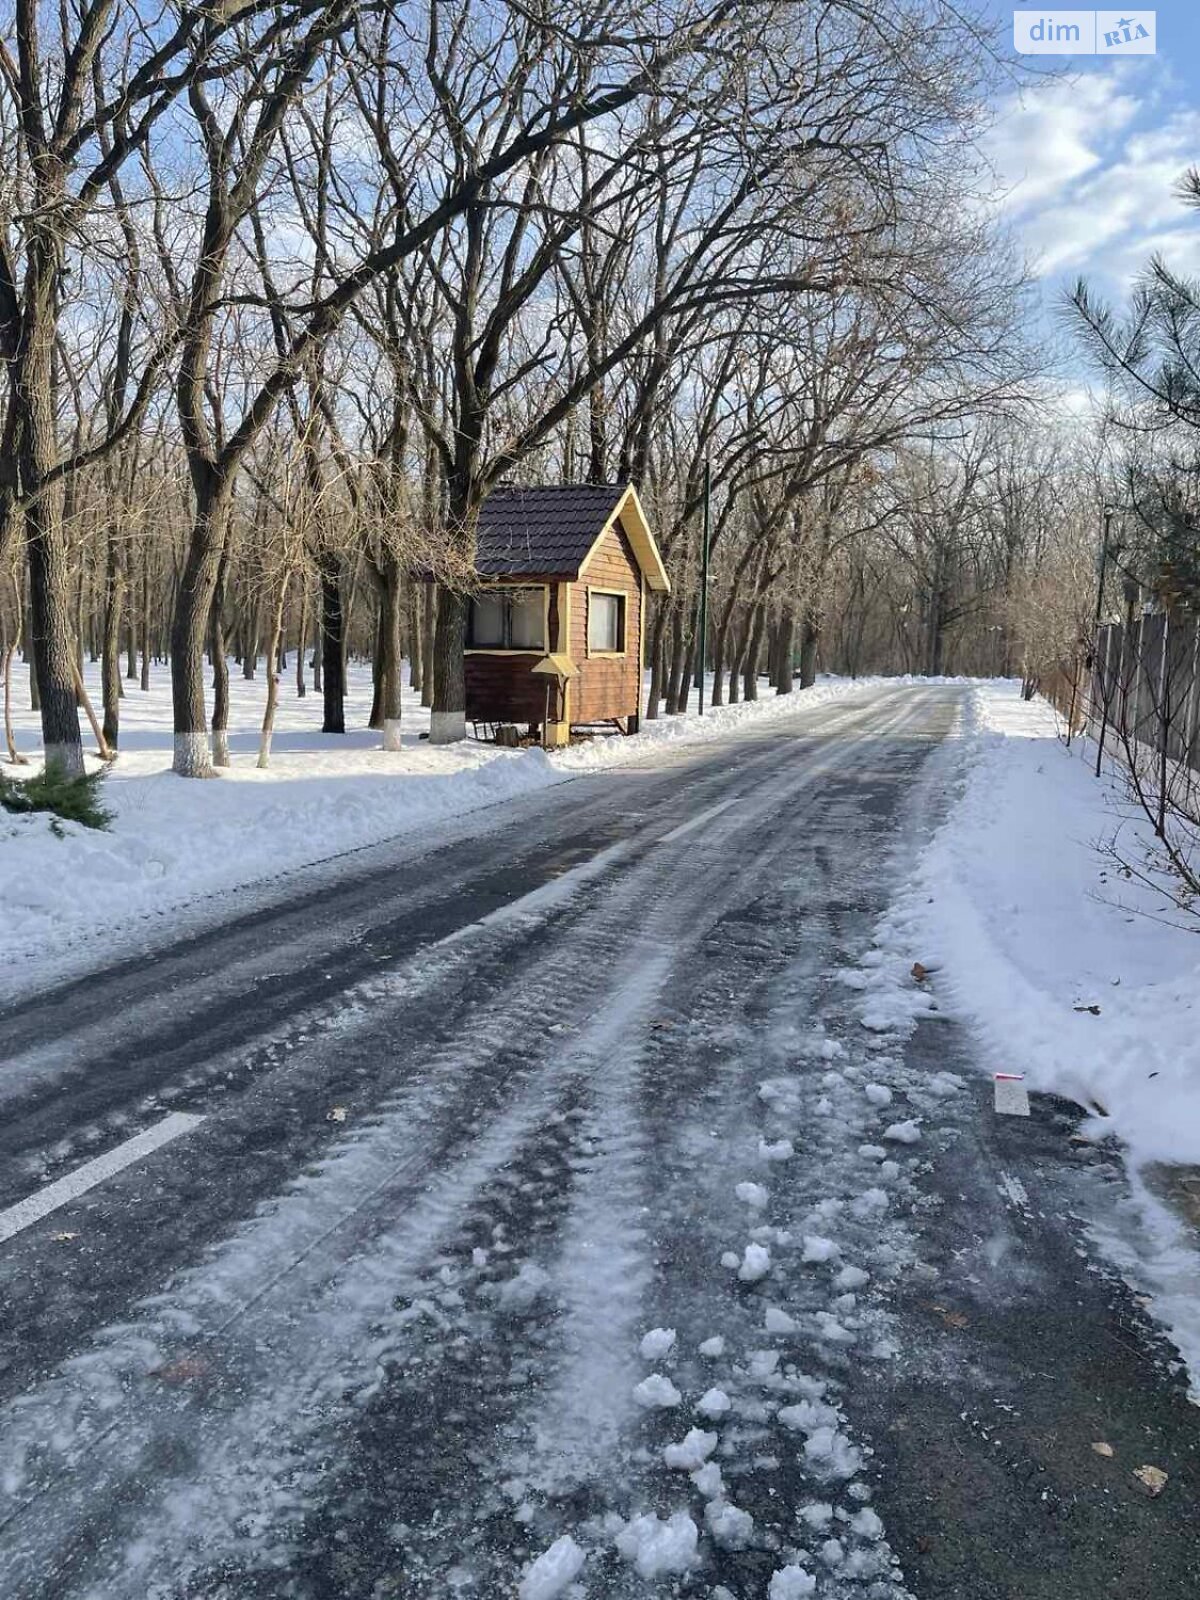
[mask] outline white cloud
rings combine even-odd
[[[1161,248],[1187,271],[1200,264],[1199,246],[1175,192],[1180,176],[1200,150],[1200,110],[1177,110],[1146,126],[1151,102],[1126,91],[1109,73],[1094,73],[1072,80],[1063,79],[1044,84],[1003,108],[990,142],[990,154],[998,175],[1008,186],[1001,208],[1014,220],[1037,273],[1044,277],[1077,272],[1097,274],[1124,289],[1155,248]]]
[[[1119,91],[1112,76],[1096,73],[1073,79],[1052,79],[1009,99],[999,109],[997,119],[985,143],[985,151],[1004,196],[1005,209],[1019,216],[1059,195],[1078,179],[1101,165],[1111,140],[1137,118],[1140,102],[1136,96]]]

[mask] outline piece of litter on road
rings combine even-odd
[[[73,1231],[52,1232],[51,1237],[52,1242],[59,1243],[72,1241],[79,1237],[77,1232]]]
[[[997,1114],[1027,1117],[1031,1115],[1028,1093],[1021,1080],[1013,1076],[997,1074],[994,1081],[994,1109]]]
[[[333,1106],[327,1114],[327,1120],[334,1122],[340,1123],[345,1121],[347,1117],[347,1108],[343,1106]]]
[[[1160,1468],[1153,1465],[1145,1464],[1134,1470],[1134,1475],[1151,1497],[1157,1497],[1162,1491],[1168,1480],[1168,1474]]]
[[[1097,1454],[1106,1458],[1112,1458],[1115,1454],[1113,1447],[1106,1442],[1098,1441],[1092,1443],[1091,1448]]]

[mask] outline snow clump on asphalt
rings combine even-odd
[[[518,1600],[556,1600],[578,1575],[585,1562],[585,1553],[570,1535],[563,1535],[532,1563],[518,1587]]]
[[[676,1341],[676,1333],[674,1329],[654,1328],[641,1339],[640,1352],[644,1360],[659,1360],[670,1352]]]
[[[619,1553],[634,1566],[639,1575],[648,1580],[664,1575],[686,1573],[694,1564],[698,1539],[697,1527],[688,1514],[681,1511],[662,1521],[651,1512],[631,1519],[617,1536],[615,1543]]]
[[[634,1387],[633,1394],[638,1404],[647,1409],[668,1409],[677,1406],[681,1400],[681,1393],[670,1380],[661,1374],[656,1373],[648,1376]]]
[[[789,1565],[777,1570],[771,1578],[768,1593],[768,1600],[801,1600],[816,1593],[816,1579],[801,1567],[794,1565]]]
[[[701,1467],[716,1448],[720,1436],[715,1432],[707,1432],[693,1427],[680,1443],[666,1445],[663,1451],[664,1462],[669,1468],[693,1471]]]

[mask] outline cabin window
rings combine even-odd
[[[510,649],[516,651],[542,651],[545,647],[545,607],[544,590],[540,588],[506,588],[486,591],[472,599],[469,635],[470,647],[478,649]]]
[[[624,594],[590,591],[588,614],[588,647],[590,653],[623,653],[625,648],[626,607]]]

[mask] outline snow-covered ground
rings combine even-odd
[[[1151,1163],[1200,1164],[1200,928],[1116,868],[1108,847],[1116,837],[1121,858],[1139,863],[1154,846],[1150,828],[1127,800],[1118,768],[1094,777],[1095,745],[1083,738],[1066,747],[1060,720],[1046,701],[1023,702],[1017,684],[974,684],[965,703],[961,735],[939,753],[940,779],[954,794],[943,824],[915,861],[907,884],[878,928],[874,969],[858,979],[867,1027],[890,1027],[935,1002],[910,974],[914,957],[933,971],[938,1005],[972,1024],[991,1071],[1022,1076],[1028,1089],[1057,1093],[1094,1113],[1080,1124],[1089,1138],[1117,1137],[1126,1158],[1134,1199],[1126,1217],[1093,1229],[1110,1259],[1141,1289],[1149,1289],[1200,1390],[1200,1265],[1188,1228],[1159,1202],[1142,1177]]]
[[[1200,918],[1191,932],[1153,893],[1120,875],[1102,847],[1118,831],[1131,856],[1149,847],[1148,833],[1124,801],[1117,775],[1093,777],[1094,746],[1083,740],[1066,749],[1055,713],[1044,701],[1022,702],[1015,685],[978,685],[970,693],[963,741],[947,750],[959,767],[961,794],[914,874],[893,918],[895,959],[907,977],[915,949],[926,966],[939,968],[938,987],[982,1031],[996,1072],[1023,1074],[1029,1088],[1054,1091],[1098,1112],[1090,1131],[1116,1133],[1139,1165],[1147,1161],[1200,1162]]]
[[[779,700],[768,689],[760,701],[715,710],[652,721],[637,737],[603,736],[549,756],[538,749],[512,751],[470,740],[450,747],[433,747],[419,736],[429,730],[429,714],[405,687],[401,752],[383,752],[380,735],[366,728],[371,698],[370,668],[350,667],[345,736],[321,734],[321,698],[311,692],[298,700],[290,673],[283,678],[270,769],[255,768],[266,684],[261,668],[254,682],[231,670],[230,744],[233,764],[210,783],[172,776],[170,678],[166,667],[156,667],[147,695],[131,684],[121,706],[120,754],[104,784],[104,800],[114,815],[111,830],[97,833],[69,823],[52,828],[50,817],[0,815],[0,870],[4,914],[0,921],[0,969],[7,972],[6,988],[33,983],[61,952],[96,935],[113,933],[281,873],[423,828],[598,769],[650,757],[657,751],[717,737],[749,719],[785,714],[864,687],[867,681],[831,680]],[[18,748],[32,756],[41,749],[38,717],[24,708],[15,717]],[[98,667],[88,667],[88,691],[99,705]]]

